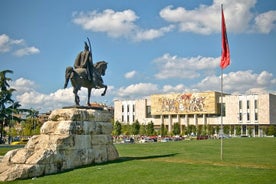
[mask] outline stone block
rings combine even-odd
[[[112,125],[109,121],[111,120],[110,112],[101,110],[72,108],[73,109],[58,109],[53,111],[49,117],[49,121],[45,122],[41,128],[41,134],[31,137],[25,147],[18,149],[9,151],[3,158],[0,164],[0,181],[11,181],[17,179],[22,179],[41,176],[47,174],[51,174],[95,163],[102,163],[111,160],[119,159],[119,155],[115,147],[112,142],[112,138],[111,134],[112,130]]]

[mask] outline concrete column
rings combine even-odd
[[[197,114],[194,114],[194,125],[197,126],[198,125],[197,118]]]
[[[171,133],[172,131],[172,115],[168,115],[169,121],[168,132]]]
[[[204,113],[202,119],[203,117],[203,131],[202,129],[203,133],[205,131],[206,134],[209,134],[208,130],[206,125],[207,125],[206,113],[205,115]]]
[[[160,130],[163,123],[164,125],[164,116],[162,114],[160,117],[161,121],[160,128]]]
[[[197,118],[197,114],[194,114],[194,124],[196,127],[196,131],[198,128],[198,123]],[[195,134],[196,135],[197,135],[197,131],[193,133]]]
[[[203,125],[207,126],[206,125],[207,121],[206,114],[203,114]]]
[[[177,120],[180,126],[180,133],[182,133],[182,125],[181,121],[180,116],[181,115],[177,114]]]

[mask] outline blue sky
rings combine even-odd
[[[101,60],[108,62],[108,68],[103,79],[108,86],[106,97],[100,97],[101,90],[93,90],[92,102],[100,102],[112,105],[114,99],[123,99],[128,100],[142,98],[152,94],[169,93],[180,93],[196,91],[220,91],[220,77],[221,71],[219,67],[221,48],[221,16],[220,5],[223,4],[231,56],[231,65],[224,70],[224,91],[231,94],[276,93],[276,1],[258,0],[233,0],[229,1],[217,0],[150,0],[129,1],[125,0],[75,0],[69,1],[63,0],[55,1],[29,0],[24,1],[6,0],[1,2],[0,13],[0,71],[7,69],[13,70],[13,74],[9,75],[12,79],[11,86],[17,90],[13,97],[24,107],[38,109],[41,113],[61,107],[74,104],[71,84],[68,89],[63,89],[65,67],[73,65],[76,56],[83,48],[84,42],[88,36],[92,43],[93,58],[94,62]],[[82,105],[86,103],[86,89],[83,88],[79,93]]]

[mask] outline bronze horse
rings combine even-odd
[[[107,85],[104,85],[103,81],[101,76],[104,76],[107,68],[107,62],[103,61],[99,61],[93,65],[93,79],[92,81],[88,80],[87,73],[85,68],[78,68],[74,69],[70,66],[66,68],[65,75],[65,81],[64,88],[66,88],[70,78],[71,83],[73,87],[73,92],[75,96],[75,103],[78,107],[79,106],[80,98],[79,100],[78,91],[82,88],[80,87],[84,87],[88,89],[88,96],[87,103],[88,107],[90,104],[90,100],[91,92],[92,88],[97,89],[105,88],[102,94],[100,95],[104,96],[106,92],[107,88]]]

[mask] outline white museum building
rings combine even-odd
[[[201,126],[218,127],[221,125],[231,127],[230,135],[235,135],[238,127],[240,130],[240,135],[261,136],[265,134],[264,129],[271,125],[276,126],[276,95],[268,93],[264,94],[238,95],[223,94],[213,91],[208,91],[206,92],[190,93],[156,94],[144,99],[130,100],[116,100],[114,103],[114,120],[124,124],[131,124],[137,120],[142,124],[153,123],[156,130],[160,129],[162,124],[167,128],[168,132],[171,132],[174,124],[179,122],[180,126],[181,132],[190,125],[197,127]]]

